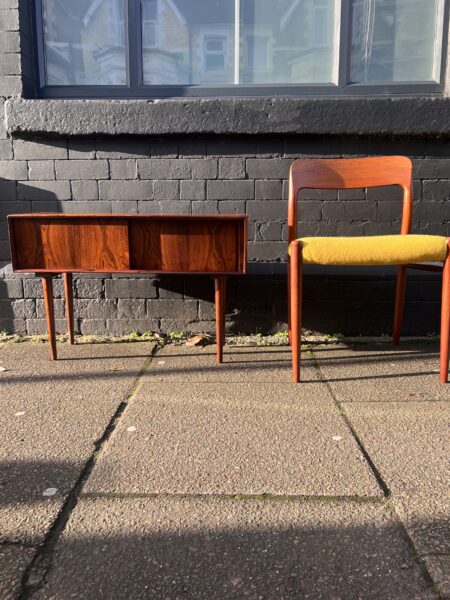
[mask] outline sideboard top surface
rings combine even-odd
[[[186,215],[182,214],[164,214],[160,213],[150,214],[120,213],[21,213],[19,214],[12,214],[7,216],[8,219],[33,219],[38,220],[44,218],[67,220],[84,218],[89,219],[108,219],[112,220],[119,219],[156,220],[212,220],[248,220],[247,214],[219,214],[221,215],[207,214]]]

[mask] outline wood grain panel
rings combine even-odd
[[[130,242],[131,268],[139,270],[176,272],[232,272],[243,271],[238,257],[243,254],[243,249],[239,248],[239,231],[243,226],[244,221],[222,220],[189,220],[184,217],[179,220],[173,219],[169,221],[155,220],[130,221]]]
[[[45,264],[44,251],[42,243],[41,226],[41,221],[34,219],[15,219],[9,221],[11,250],[13,266],[13,270],[20,269],[28,270],[41,269],[45,269]]]
[[[71,219],[67,221],[60,219],[30,220],[22,219],[14,221],[15,268],[34,271],[42,269],[58,271],[94,271],[105,272],[129,269],[128,229],[126,220],[84,219]]]
[[[291,176],[294,180],[296,189],[308,188],[313,189],[340,189],[359,188],[394,185],[398,185],[406,189],[411,185],[412,175],[412,163],[409,158],[402,156],[381,156],[377,157],[371,157],[344,159],[298,159],[291,164]]]

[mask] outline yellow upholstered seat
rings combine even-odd
[[[303,263],[308,264],[339,265],[396,265],[427,262],[444,261],[447,253],[446,237],[427,235],[408,235],[371,236],[363,237],[311,237],[299,238],[303,245]]]

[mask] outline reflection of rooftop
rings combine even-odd
[[[207,3],[202,0],[173,0],[173,2],[184,17],[186,21],[192,24],[209,24],[214,22],[227,23],[234,23],[234,2],[227,0],[211,0]],[[280,20],[293,4],[299,4],[290,0],[272,0],[271,2],[257,3],[256,0],[241,0],[242,9],[244,22],[261,23],[265,23],[273,25],[274,17]]]

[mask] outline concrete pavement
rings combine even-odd
[[[201,598],[450,598],[446,424],[449,418],[449,387],[437,384],[438,358],[434,344],[404,344],[398,350],[384,344],[320,345],[304,353],[303,384],[291,384],[288,347],[227,347],[224,366],[216,367],[213,347],[199,348],[171,345],[160,349],[149,343],[60,345],[61,361],[49,362],[47,344],[7,344],[0,349],[0,364],[9,370],[0,373],[0,598],[44,599]]]

